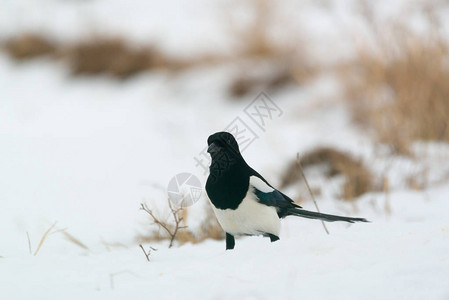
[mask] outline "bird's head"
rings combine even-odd
[[[209,136],[208,141],[208,147],[207,151],[211,156],[212,158],[217,157],[223,155],[231,155],[235,157],[241,157],[238,144],[233,135],[227,132],[218,132]]]

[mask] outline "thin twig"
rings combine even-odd
[[[151,246],[149,250],[148,251],[148,252],[143,248],[142,244],[139,244],[139,246],[142,250],[148,262],[150,261],[150,257],[149,259],[151,252],[151,250],[156,251],[158,250],[152,247]]]
[[[27,233],[26,231],[28,243],[29,253],[31,256],[32,252],[31,247],[31,243],[29,235],[28,231]]]
[[[116,273],[111,273],[109,274],[110,282],[111,289],[114,289],[114,282],[115,276],[124,274],[128,274],[132,275],[136,277],[140,277],[137,274],[128,270],[123,270],[125,271],[114,272]]]
[[[39,243],[37,248],[34,253],[33,256],[36,256],[38,252],[43,244],[46,238],[53,228],[56,226],[57,222],[55,222],[44,234],[41,239]]]
[[[183,219],[182,217],[179,217],[179,212],[183,210],[182,207],[178,208],[179,209],[174,209],[172,205],[170,200],[168,200],[169,207],[172,213],[175,223],[175,228],[172,236],[171,237],[169,248],[171,248],[173,244],[174,240],[179,229],[182,229],[188,227],[186,226],[179,226]]]
[[[149,257],[150,253],[150,251],[147,253],[143,247],[142,244],[139,244],[139,246],[142,250],[148,262],[150,261]]]
[[[182,207],[178,208],[175,209],[172,205],[170,200],[168,198],[168,204],[172,215],[174,220],[174,227],[172,230],[168,227],[170,226],[164,222],[160,221],[154,214],[151,209],[148,208],[145,204],[141,203],[141,209],[148,213],[151,217],[152,218],[154,223],[158,225],[166,231],[170,237],[170,242],[169,247],[170,249],[173,245],[174,241],[179,230],[182,229],[187,228],[187,226],[180,226],[180,224],[183,220],[183,218],[179,216],[179,214],[183,209]]]
[[[58,229],[50,233],[49,234],[49,235],[53,235],[53,234],[61,232],[64,232],[68,229],[66,228],[61,228],[63,229]]]
[[[153,213],[145,204],[141,203],[141,209],[148,213],[152,218],[154,223],[160,226],[161,227],[171,236],[171,232],[165,223],[162,222],[158,220],[158,219]]]
[[[391,215],[390,197],[390,186],[389,181],[387,177],[384,177],[383,183],[384,183],[385,202],[385,203],[384,207],[386,215],[389,216]]]
[[[318,213],[320,213],[320,211],[314,196],[311,189],[309,185],[303,169],[302,166],[300,159],[299,153],[297,153],[297,164],[301,174],[306,184],[308,190],[310,194],[315,206]],[[321,222],[326,233],[329,234],[329,232],[323,220],[321,220]]]

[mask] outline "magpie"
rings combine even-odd
[[[233,249],[235,245],[235,236],[246,236],[261,235],[270,238],[271,242],[279,240],[280,226],[280,219],[290,216],[296,216],[313,219],[318,219],[329,222],[338,221],[343,221],[351,223],[358,222],[369,222],[365,219],[348,217],[326,214],[304,210],[287,196],[273,187],[257,172],[246,163],[241,154],[236,140],[233,135],[227,132],[218,132],[209,136],[207,141],[208,145],[207,151],[211,156],[210,172],[206,184],[206,191],[217,219],[226,234],[226,250]]]

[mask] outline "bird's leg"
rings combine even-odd
[[[275,235],[271,234],[268,234],[269,238],[270,236],[270,241],[273,242],[277,241],[278,239],[279,241],[279,237]]]
[[[234,236],[228,233],[226,233],[226,250],[229,250],[234,249],[235,244],[235,240]]]

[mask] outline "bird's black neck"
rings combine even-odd
[[[212,157],[212,162],[210,168],[210,173],[206,185],[206,190],[212,202],[216,208],[223,209],[236,209],[246,195],[249,185],[249,179],[248,166],[241,156],[225,155],[217,157]]]

